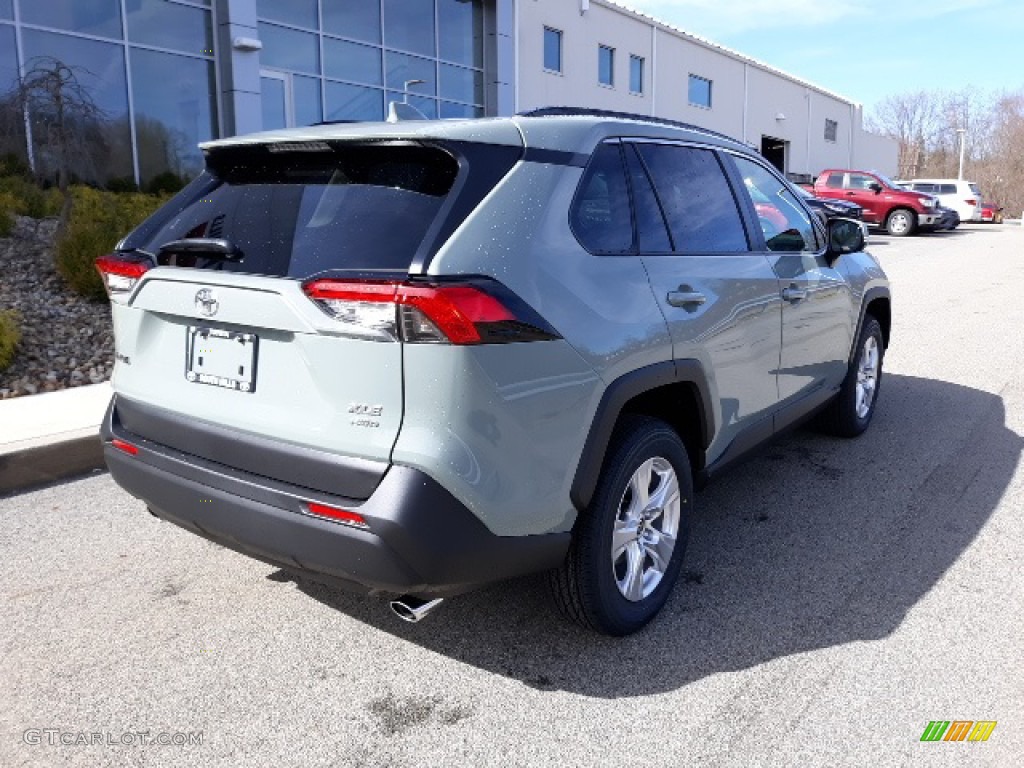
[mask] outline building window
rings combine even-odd
[[[476,117],[484,115],[484,0],[273,0],[256,0],[262,51],[261,56],[264,109],[274,125],[305,125],[323,120],[382,120],[390,101],[406,101],[428,117]],[[560,44],[556,59],[560,66]]]
[[[824,139],[829,142],[837,142],[838,123],[837,121],[826,119],[824,127]]]
[[[614,87],[614,49],[603,45],[599,45],[598,58],[598,75],[599,83],[606,86]]]
[[[643,94],[644,58],[634,55],[630,55],[630,92],[637,94]]]
[[[551,72],[562,73],[562,31],[545,26],[544,31],[544,69]]]
[[[690,74],[689,77],[688,96],[689,104],[710,109],[712,105],[712,81],[696,75]]]

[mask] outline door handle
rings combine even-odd
[[[683,290],[671,291],[667,294],[667,302],[671,305],[677,307],[683,307],[695,304],[700,305],[706,303],[706,298],[704,294],[697,291]]]
[[[782,291],[782,298],[786,301],[793,303],[806,299],[808,294],[807,290],[799,288],[794,285],[786,288]]]

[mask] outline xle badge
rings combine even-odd
[[[363,403],[349,403],[348,412],[353,415],[350,424],[355,427],[374,428],[380,428],[379,418],[383,413],[383,405],[371,405]]]

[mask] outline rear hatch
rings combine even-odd
[[[460,168],[457,154],[439,145],[397,140],[358,143],[314,141],[226,146],[208,151],[207,172],[121,243],[113,267],[102,269],[111,290],[118,360],[113,381],[118,396],[232,430],[335,454],[387,461],[401,425],[403,402],[402,345],[398,340],[395,303],[375,301],[373,294],[407,278],[446,225]],[[366,285],[365,297],[316,290],[323,285]],[[203,440],[191,452],[204,456]],[[274,475],[287,480],[287,467]],[[159,443],[161,435],[142,435]]]

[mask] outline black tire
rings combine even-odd
[[[904,208],[897,208],[890,212],[886,219],[885,226],[889,235],[896,237],[908,236],[914,234],[917,228],[917,216],[912,210]]]
[[[869,314],[864,319],[857,342],[856,352],[850,366],[839,393],[822,414],[819,422],[824,430],[834,435],[844,437],[855,437],[861,434],[868,428],[875,410],[881,383],[885,348],[881,326],[875,317]],[[877,369],[869,402],[866,403],[866,410],[861,404],[862,391],[860,385],[867,351],[871,343],[877,352]]]
[[[587,628],[612,636],[623,636],[639,630],[655,617],[667,600],[678,578],[689,535],[693,503],[693,485],[686,450],[677,433],[665,422],[645,416],[627,416],[622,419],[613,436],[593,500],[586,512],[580,515],[573,533],[572,543],[563,566],[551,572],[549,582],[554,599],[565,616]],[[631,480],[648,461],[655,471],[646,491],[656,498],[660,490],[671,490],[670,466],[678,485],[679,497],[677,527],[668,563],[646,594],[648,572],[655,578],[658,572],[657,544],[645,550],[645,536],[663,538],[656,527],[658,516],[652,518],[654,528],[638,529],[637,537],[628,543],[639,556],[643,596],[629,600],[619,586],[617,570],[623,562],[631,561],[624,545],[618,564],[612,549],[613,528],[624,525],[629,510],[634,509]],[[670,528],[675,512],[667,511],[660,514],[661,524]],[[649,561],[651,572],[645,568]]]

